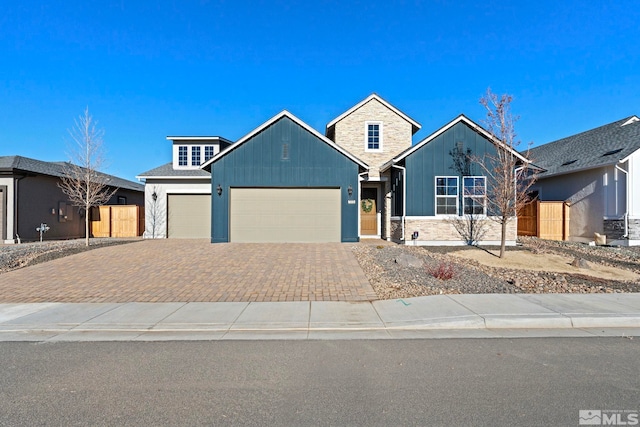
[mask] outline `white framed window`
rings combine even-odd
[[[205,146],[204,149],[204,160],[205,162],[209,160],[213,157],[214,157],[214,146],[210,145],[212,146]]]
[[[382,151],[383,143],[383,125],[381,121],[366,121],[365,124],[365,151]]]
[[[436,215],[458,215],[458,191],[459,185],[457,176],[435,176],[436,211]]]
[[[486,177],[482,176],[465,176],[463,179],[463,213],[466,215],[486,215]]]
[[[179,146],[178,149],[178,165],[181,166],[188,166],[188,146]]]
[[[192,146],[191,151],[191,165],[194,166],[199,166],[201,163],[201,147],[199,146]]]

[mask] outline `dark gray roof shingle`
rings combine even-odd
[[[21,171],[57,177],[62,177],[65,173],[65,162],[47,162],[20,156],[0,156],[0,170],[12,172],[17,171]],[[137,191],[144,191],[144,186],[143,184],[127,180],[112,175],[100,173],[106,178],[108,185],[115,187]]]
[[[640,121],[634,121],[622,126],[637,116],[631,116],[612,123],[568,137],[533,148],[529,151],[528,157],[536,165],[546,170],[539,174],[540,178],[615,164],[640,149]]]
[[[200,169],[187,169],[177,170],[173,168],[173,164],[171,162],[166,164],[150,170],[145,172],[138,175],[139,178],[154,177],[182,177],[205,178],[210,178],[210,173],[204,170]]]

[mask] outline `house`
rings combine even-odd
[[[412,244],[463,244],[461,237],[447,219],[461,216],[469,209],[479,216],[489,216],[486,205],[487,181],[477,164],[468,172],[455,170],[455,159],[451,153],[459,149],[474,156],[506,149],[487,132],[464,116],[459,117],[414,146],[411,137],[421,128],[418,123],[377,95],[373,94],[329,122],[324,136],[286,110],[276,115],[206,162],[201,167],[210,174],[213,193],[211,200],[211,242],[355,242],[362,238],[379,238]],[[499,225],[488,222],[490,241],[500,241]],[[509,229],[508,243],[515,244],[516,228],[515,218]],[[470,185],[477,192],[472,196],[462,197]],[[525,158],[515,153],[525,163]]]
[[[202,164],[231,144],[230,140],[217,136],[206,137],[190,136],[168,136],[167,140],[172,141],[172,161],[141,174],[135,178],[145,181],[145,228],[144,237],[149,238],[211,238],[211,178],[210,173],[200,168]]]
[[[32,241],[39,240],[40,236],[36,229],[44,222],[50,227],[44,236],[45,239],[69,239],[85,237],[84,211],[72,205],[67,197],[57,185],[65,173],[65,162],[47,162],[19,156],[0,156],[0,241],[6,243],[14,243],[19,240],[24,241]],[[104,174],[109,187],[119,188],[107,204],[123,204],[142,205],[144,188],[141,184]]]
[[[594,241],[594,233],[605,234],[609,244],[630,245],[640,245],[640,119],[636,116],[631,116],[609,124],[530,149],[530,160],[545,170],[538,175],[538,180],[531,190],[537,191],[538,198],[542,201],[567,201],[570,205],[569,240],[585,242]]]

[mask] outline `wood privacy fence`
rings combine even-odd
[[[144,230],[144,208],[134,205],[112,205],[108,206],[102,206],[91,208],[90,227],[90,232],[92,237],[134,237],[141,236]]]
[[[518,236],[534,236],[542,239],[553,240],[568,240],[569,236],[570,212],[570,207],[568,203],[564,202],[534,200],[526,204],[518,215]]]

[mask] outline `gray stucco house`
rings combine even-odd
[[[539,199],[543,201],[567,201],[570,205],[570,221],[569,240],[585,242],[594,241],[594,233],[605,234],[609,244],[628,245],[640,245],[640,119],[636,116],[630,116],[606,125],[533,148],[529,156],[532,162],[544,169],[538,176],[538,182],[530,189],[538,192]]]
[[[50,227],[43,239],[68,239],[84,237],[85,232],[84,217],[85,213],[80,209],[71,205],[67,197],[57,185],[64,174],[64,162],[47,162],[19,156],[0,156],[0,241],[6,243],[14,243],[19,240],[26,241],[34,241],[39,239],[39,232],[35,230],[41,223],[45,223]],[[105,174],[103,174],[110,187],[118,189],[107,204],[125,204],[142,206],[144,188],[141,184]]]

